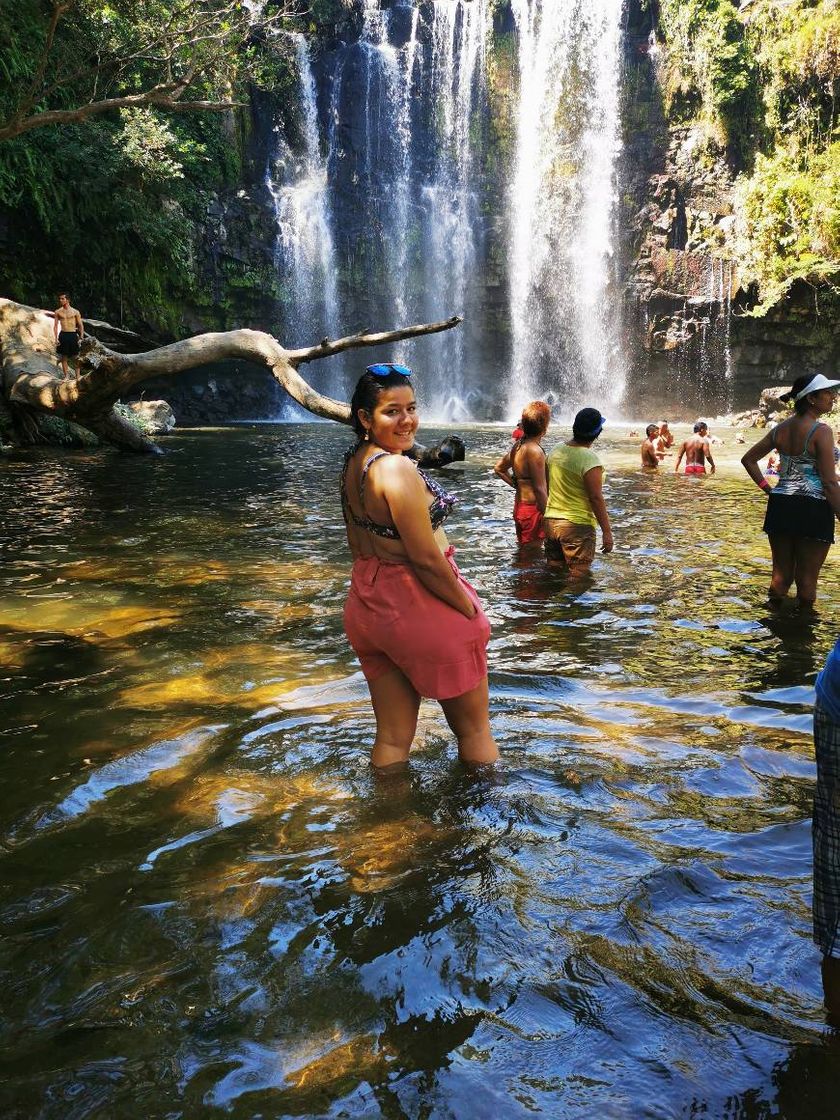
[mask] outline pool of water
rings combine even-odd
[[[814,776],[810,715],[815,674],[836,637],[837,560],[828,559],[816,618],[769,610],[762,498],[725,447],[718,475],[700,480],[637,471],[638,440],[616,434],[603,440],[617,551],[597,560],[588,583],[572,587],[514,549],[510,491],[489,473],[508,437],[501,428],[468,429],[469,463],[447,474],[461,502],[449,524],[463,572],[479,588],[491,619],[491,716],[504,761],[494,776],[464,773],[438,707],[424,703],[409,775],[377,780],[366,764],[374,728],[363,679],[342,634],[341,611],[349,569],[334,480],[348,433],[326,424],[178,432],[161,458],[37,451],[0,459],[2,711],[0,858],[0,976],[2,987],[0,1109],[4,1118],[175,1117],[792,1117],[836,1116],[838,1047],[824,1025],[817,953],[810,940],[810,801]]]

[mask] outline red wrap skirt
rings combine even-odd
[[[357,558],[353,565],[350,589],[344,610],[345,631],[368,681],[372,682],[395,668],[402,672],[421,696],[441,700],[457,697],[475,688],[487,674],[486,648],[490,634],[490,625],[474,589],[461,575],[454,560],[454,549],[450,546],[445,556],[458,580],[477,607],[477,613],[471,620],[433,594],[423,585],[409,564],[383,561],[375,557]]]

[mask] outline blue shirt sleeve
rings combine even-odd
[[[824,668],[818,676],[815,687],[817,698],[821,706],[833,721],[840,723],[840,638],[827,658]]]

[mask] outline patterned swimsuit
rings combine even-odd
[[[357,451],[357,447],[352,447],[345,455],[340,481],[341,504],[345,522],[349,519],[356,526],[374,535],[388,539],[399,540],[400,534],[395,526],[377,523],[366,517],[357,517],[350,506],[346,490],[346,474],[350,460]],[[429,508],[432,529],[435,530],[441,526],[449,515],[457,501],[456,497],[446,491],[441,485],[431,478],[420,467],[416,468],[427,489],[434,499]],[[358,492],[361,505],[364,510],[364,487],[368,472],[373,463],[391,453],[380,450],[369,458],[361,473]]]
[[[817,420],[806,435],[802,452],[798,454],[788,454],[778,448],[780,457],[779,481],[774,489],[776,495],[793,495],[824,499],[825,493],[817,466],[816,456],[807,450],[809,441],[819,425]],[[776,447],[775,439],[776,431],[774,428],[772,444]]]

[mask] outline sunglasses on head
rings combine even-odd
[[[409,368],[403,365],[392,363],[380,363],[366,366],[366,372],[377,377],[386,377],[393,373],[400,374],[407,377],[411,377],[413,371]]]

